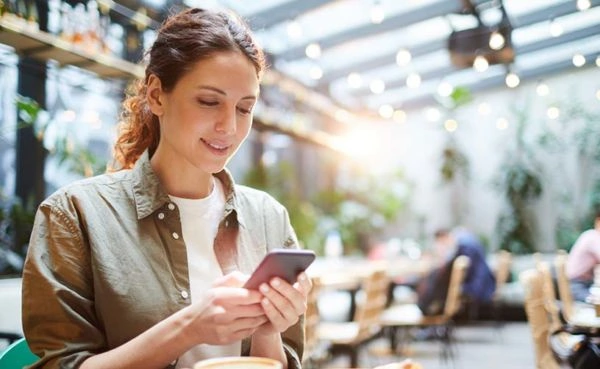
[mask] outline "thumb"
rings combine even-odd
[[[249,276],[238,271],[234,271],[221,277],[216,279],[213,283],[213,287],[242,287],[249,277]]]

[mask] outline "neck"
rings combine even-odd
[[[209,196],[213,189],[214,183],[213,175],[200,170],[181,158],[167,155],[157,150],[150,160],[151,165],[157,176],[168,194],[176,197],[192,199],[199,199]]]

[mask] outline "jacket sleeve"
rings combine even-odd
[[[22,314],[24,334],[31,349],[41,359],[31,368],[76,368],[86,359],[102,349],[105,345],[105,340],[94,310],[93,283],[90,268],[90,253],[82,228],[79,224],[74,206],[65,198],[55,199],[54,203],[44,202],[37,211],[23,273],[22,298]]]
[[[268,195],[265,199],[264,209],[265,211],[265,224],[268,242],[267,249],[280,247],[291,248],[298,248],[299,244],[295,233],[291,224],[287,210],[279,203]],[[298,321],[281,334],[283,344],[283,348],[286,354],[289,369],[301,369],[301,365],[304,348],[304,315],[302,315]],[[249,340],[245,340],[242,347],[243,355],[248,355],[250,349],[249,344]]]

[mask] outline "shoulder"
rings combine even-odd
[[[70,203],[84,203],[90,201],[95,202],[94,199],[102,199],[109,202],[117,198],[123,198],[124,195],[131,192],[130,178],[130,170],[125,170],[113,173],[108,173],[75,181],[60,188],[45,199],[40,206],[63,207]]]

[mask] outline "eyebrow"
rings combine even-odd
[[[215,87],[211,86],[203,85],[201,85],[196,88],[198,89],[203,89],[212,91],[224,96],[227,96],[227,93],[225,91]],[[253,100],[257,100],[258,97],[254,95],[249,95],[244,97],[240,100],[245,100],[249,99]]]

